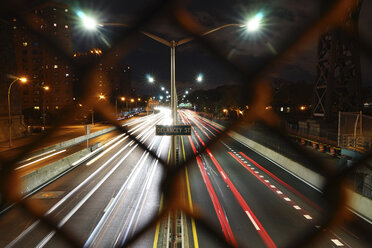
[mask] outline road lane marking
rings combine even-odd
[[[245,213],[246,213],[253,224],[256,230],[260,231],[260,229],[255,221],[248,211],[245,211]]]
[[[83,199],[79,201],[77,205],[58,223],[58,228],[62,227],[77,211],[91,196],[107,179],[121,164],[131,153],[138,145],[137,143],[130,151],[129,149],[128,153],[107,173],[96,185],[95,185],[93,189],[89,191],[87,195],[85,195]],[[41,240],[37,246],[38,247],[43,247],[54,235],[53,231]]]
[[[103,211],[104,212],[106,212],[109,207],[110,207],[115,198],[116,197],[112,197],[111,199]]]
[[[248,211],[250,215],[248,215],[249,218],[256,229],[261,238],[268,248],[269,247],[276,247],[275,243],[273,241],[262,225],[249,206],[235,186],[228,177],[224,181],[229,187],[231,191],[244,211]],[[213,155],[209,149],[207,147],[206,151],[215,166],[220,172],[223,171],[222,167]],[[233,156],[240,161],[242,161],[234,155]],[[258,226],[259,230],[255,227]],[[246,164],[242,163],[240,163],[244,165]]]
[[[337,239],[331,239],[332,242],[337,246],[345,246]]]
[[[153,248],[157,248],[157,246],[159,235],[160,225],[160,221],[158,221],[156,226],[155,235],[154,239]],[[163,203],[163,194],[161,194],[161,198],[159,210],[159,215],[161,211],[162,211]]]
[[[192,213],[193,211],[193,205],[192,201],[190,185],[188,173],[187,167],[185,167],[185,175],[186,179],[187,191],[189,206]],[[194,248],[199,248],[198,240],[197,235],[195,222],[194,218],[191,218],[192,232],[193,234]],[[183,157],[184,161],[186,161],[186,157],[185,153],[183,137],[181,137],[181,141],[183,152]]]
[[[302,208],[297,205],[292,206],[297,210],[300,210]]]
[[[311,219],[313,218],[309,215],[305,214],[306,215],[302,215],[307,219]]]

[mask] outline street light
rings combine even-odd
[[[196,79],[197,82],[202,82],[203,78],[203,75],[201,74],[199,74]]]
[[[252,18],[248,20],[245,26],[249,32],[253,32],[257,31],[260,27],[263,16],[264,15],[260,12],[259,12]]]
[[[25,83],[27,82],[27,78],[23,77],[18,77],[14,79],[9,86],[8,91],[8,112],[9,136],[9,145],[10,149],[12,147],[11,138],[12,118],[11,114],[10,99],[11,88],[14,83],[18,81],[22,82],[20,83]]]
[[[155,79],[150,75],[147,75],[148,82],[150,83],[154,83]]]
[[[42,87],[44,91],[43,92],[43,114],[42,112],[43,120],[43,125],[42,130],[46,129],[45,128],[46,119],[45,106],[45,92],[50,90],[50,87],[49,86],[45,86],[43,87]]]

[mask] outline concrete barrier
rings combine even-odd
[[[42,154],[46,152],[54,149],[57,150],[72,146],[80,143],[86,141],[87,138],[86,135],[84,135],[82,136],[76,137],[76,138],[65,141],[54,145],[43,148],[32,153],[30,156],[36,156],[40,154]],[[88,139],[91,139],[110,132],[116,130],[116,127],[113,126],[105,129],[104,129],[91,133],[88,135]]]
[[[270,160],[273,161],[285,169],[304,180],[306,182],[310,184],[320,190],[323,186],[326,180],[323,176],[284,156],[264,146],[233,131],[228,131],[228,134],[233,138],[244,145],[248,147],[257,153]],[[372,200],[359,194],[352,190],[346,189],[349,197],[348,199],[347,206],[358,215],[363,218],[372,225]],[[224,128],[224,127],[214,122],[213,123],[220,128]]]
[[[75,166],[71,165],[76,161],[83,157],[90,152],[90,148],[87,148],[80,151],[70,155],[50,164],[28,174],[22,177],[22,194],[24,195],[32,191],[56,177],[60,175],[67,170]]]

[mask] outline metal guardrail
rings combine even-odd
[[[245,116],[227,127],[227,131],[250,122],[262,122],[267,128],[267,132],[274,134],[283,140],[286,145],[292,148],[302,156],[307,156],[299,147],[291,142],[285,133],[276,127],[278,118],[273,112],[264,110],[269,105],[271,97],[271,91],[266,77],[272,68],[278,69],[284,59],[300,53],[306,49],[308,45],[317,40],[319,31],[332,27],[339,27],[344,28],[345,35],[353,36],[353,31],[347,29],[343,20],[358,2],[353,0],[343,0],[335,1],[331,8],[322,10],[322,16],[315,20],[309,25],[303,28],[303,32],[296,36],[288,37],[281,44],[285,44],[275,57],[266,59],[263,63],[247,67],[229,60],[221,48],[212,41],[201,35],[205,32],[205,27],[188,11],[187,1],[177,0],[166,0],[158,1],[145,7],[136,23],[120,36],[107,52],[101,56],[101,61],[84,64],[80,64],[73,60],[63,47],[41,32],[28,21],[33,17],[31,11],[35,6],[47,2],[42,0],[36,1],[20,0],[3,2],[0,15],[3,20],[9,20],[14,17],[21,23],[30,29],[33,34],[38,36],[81,76],[81,84],[85,90],[81,96],[84,105],[95,107],[93,112],[98,113],[137,143],[144,151],[149,149],[140,142],[110,114],[115,112],[113,106],[101,103],[98,105],[89,98],[93,91],[96,83],[92,78],[95,66],[102,61],[117,62],[116,52],[119,58],[125,57],[130,51],[138,45],[139,31],[159,17],[167,17],[181,31],[193,37],[199,46],[214,54],[216,59],[228,70],[239,77],[241,88],[241,92],[249,102],[250,109]],[[58,226],[58,222],[42,215],[43,206],[35,201],[30,201],[22,198],[19,192],[13,190],[20,184],[20,177],[13,169],[17,162],[45,143],[50,136],[57,132],[59,128],[66,123],[65,117],[75,114],[72,106],[65,109],[59,118],[55,120],[53,128],[47,131],[45,135],[37,137],[14,157],[1,157],[0,192],[8,202],[16,204],[24,212],[39,219],[46,226],[52,229],[72,247],[81,247],[82,243],[78,235]],[[162,189],[166,204],[160,214],[138,230],[123,246],[128,246],[132,244],[151,228],[155,227],[156,223],[162,219],[167,217],[169,212],[182,211],[190,217],[194,218],[197,224],[202,227],[219,242],[228,247],[232,247],[219,232],[217,227],[213,226],[201,215],[179,198],[181,194],[177,194],[173,189],[183,189],[179,183],[182,179],[184,168],[194,162],[195,157],[189,157],[186,161],[177,166],[166,166],[167,162],[158,157],[159,162],[167,172],[162,183]],[[327,179],[327,183],[323,191],[324,209],[322,217],[317,224],[327,229],[336,220],[343,218],[343,211],[339,211],[345,206],[342,183],[352,173],[366,161],[372,159],[372,154],[369,150],[363,158],[340,171],[328,171],[325,165],[314,161],[313,157],[307,157]],[[300,235],[293,237],[287,247],[300,247],[308,245],[323,233],[323,228],[310,228],[302,231]],[[372,48],[362,34],[359,40],[360,48],[372,59]],[[198,153],[203,153],[212,144],[225,136],[223,132],[205,145]],[[151,156],[157,157],[154,152],[149,151]]]

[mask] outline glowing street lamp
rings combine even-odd
[[[9,145],[10,149],[12,146],[11,139],[12,133],[11,135],[12,127],[12,118],[11,114],[10,99],[11,88],[14,83],[18,81],[19,81],[24,84],[25,83],[28,81],[26,77],[16,77],[11,83],[9,86],[8,91],[8,96],[7,94],[8,100],[8,112],[9,136]]]
[[[99,100],[101,100],[105,99],[105,96],[102,94],[99,95]]]
[[[148,82],[150,83],[154,83],[155,80],[152,76],[148,75],[147,76]]]
[[[77,15],[79,16],[82,22],[82,25],[88,30],[95,30],[97,28],[98,24],[96,20],[92,17],[88,16],[83,12],[82,11],[78,11]]]
[[[43,125],[42,129],[44,132],[46,120],[45,103],[45,92],[49,91],[50,89],[50,87],[48,86],[44,86],[42,87],[44,91],[43,94],[43,110],[42,114],[43,118]]]
[[[199,74],[196,79],[197,82],[202,82],[203,80],[203,75],[201,74]]]
[[[258,30],[260,28],[263,17],[263,14],[260,12],[259,12],[252,18],[248,20],[245,26],[248,32],[254,32]]]

